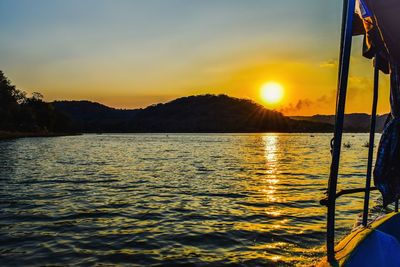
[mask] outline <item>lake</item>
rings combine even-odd
[[[325,208],[319,205],[319,200],[324,197],[329,173],[331,134],[103,134],[48,138],[26,138],[0,142],[0,266],[81,265],[180,266],[301,266],[313,264],[324,255],[325,229]],[[343,141],[352,143],[351,148],[343,148],[339,189],[364,185],[368,149],[363,146],[368,140],[368,134],[346,134]],[[348,233],[362,209],[362,194],[340,198],[338,202],[337,223],[338,238]]]

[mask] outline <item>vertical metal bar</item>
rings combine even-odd
[[[376,123],[377,103],[378,99],[379,79],[379,67],[378,56],[375,56],[374,80],[373,96],[373,100],[371,116],[370,134],[369,139],[368,163],[367,165],[366,186],[364,201],[363,217],[362,224],[367,227],[368,219],[369,203],[370,195],[370,191],[371,179],[373,159],[375,133]]]
[[[340,43],[340,47],[339,62],[338,66],[340,66],[342,65],[343,57],[343,51],[344,43],[346,28],[346,23],[348,12],[348,8],[349,0],[343,0],[342,15],[341,35]],[[339,79],[341,70],[339,67],[338,71]],[[339,91],[338,90],[337,93],[337,97],[339,93]]]
[[[355,9],[355,0],[344,0],[345,14],[342,19],[342,30],[341,55],[339,69],[338,89],[334,136],[334,140],[332,154],[332,160],[328,188],[328,203],[327,226],[327,254],[329,262],[335,262],[335,257],[334,247],[335,241],[335,206],[336,198],[337,182],[340,158],[340,154],[342,139],[344,115],[347,89],[350,59],[352,40],[353,16]]]

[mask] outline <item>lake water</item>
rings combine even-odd
[[[324,254],[325,226],[325,208],[318,205],[326,190],[330,159],[330,134],[198,134],[158,134],[116,135],[90,135],[50,138],[34,138],[0,141],[0,266],[45,265],[92,265],[96,264],[154,266],[302,266],[314,263]],[[351,148],[343,148],[340,183],[339,188],[351,187],[364,185],[368,149],[363,146],[368,140],[368,134],[347,134],[343,140],[352,144]],[[346,235],[362,208],[361,195],[339,198],[337,229],[338,237]]]

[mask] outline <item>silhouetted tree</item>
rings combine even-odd
[[[68,117],[55,110],[52,104],[43,101],[43,95],[35,91],[30,98],[26,93],[16,88],[1,70],[0,73],[0,130],[5,131],[38,132],[54,132],[69,131],[69,127],[70,123]]]

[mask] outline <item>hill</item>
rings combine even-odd
[[[344,121],[344,132],[369,132],[370,126],[370,119],[371,119],[370,115],[363,113],[354,113],[350,114],[346,114]],[[335,115],[316,115],[312,116],[293,116],[289,118],[297,120],[307,121],[321,123],[326,123],[334,125],[335,121]],[[382,132],[385,122],[387,118],[388,114],[378,115],[377,117],[376,132]]]
[[[77,129],[83,132],[330,132],[334,128],[330,124],[289,119],[278,112],[269,110],[250,100],[235,98],[224,95],[199,95],[179,98],[168,103],[152,105],[144,109],[130,110],[118,110],[96,103],[85,101],[62,101],[53,103],[57,110],[62,112],[70,118]]]
[[[51,104],[59,111],[69,117],[72,123],[72,127],[75,131],[82,132],[124,132],[127,128],[127,123],[141,110],[131,110],[115,109],[95,102],[85,101],[56,101]]]
[[[85,132],[205,132],[333,132],[334,115],[324,115],[287,117],[278,112],[269,110],[250,100],[231,97],[224,95],[203,95],[183,97],[166,103],[156,104],[143,109],[115,109],[95,102],[85,101],[56,101],[48,104],[42,100],[43,96],[39,93],[34,93],[29,98],[25,92],[16,88],[6,76],[0,70],[0,137],[19,136],[51,136],[68,133]],[[345,118],[345,132],[365,132],[369,130],[370,117],[366,114],[348,114]],[[378,116],[377,131],[381,132],[387,115]]]

